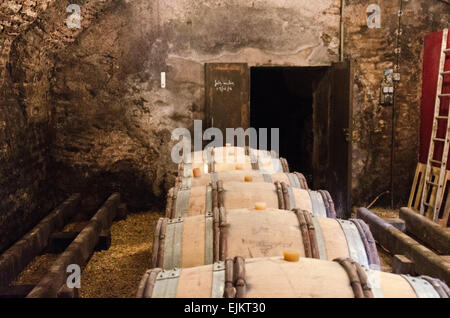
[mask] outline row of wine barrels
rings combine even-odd
[[[199,175],[188,177],[177,177],[176,183],[176,187],[185,189],[200,186],[206,186],[212,182],[216,182],[220,180],[225,183],[230,182],[265,182],[269,183],[280,182],[284,182],[294,188],[298,188],[308,190],[308,185],[306,179],[303,174],[297,172],[291,173],[276,173],[266,174],[256,170],[250,170],[246,171],[240,170],[231,170],[229,171],[225,171],[209,173],[200,173]]]
[[[172,219],[184,217],[209,214],[212,213],[214,208],[219,208],[223,207],[229,210],[243,208],[253,209],[259,202],[267,208],[289,210],[296,208],[302,210],[310,212],[314,215],[323,217],[336,218],[336,213],[334,207],[334,203],[329,193],[325,190],[313,191],[296,188],[291,187],[285,183],[276,182],[273,184],[261,182],[230,182],[224,183],[220,180],[208,185],[183,189],[173,188],[169,190],[166,208],[166,217]]]
[[[235,170],[257,170],[262,171],[265,173],[274,173],[289,172],[289,167],[285,158],[262,158],[252,159],[246,155],[244,158],[231,159],[229,158],[222,161],[217,161],[213,160],[209,162],[200,161],[184,162],[179,163],[178,174],[181,177],[192,177],[194,169],[207,173]]]
[[[289,262],[280,257],[243,259],[241,256],[221,262],[197,267],[169,270],[163,270],[159,268],[148,270],[141,280],[137,293],[138,298],[223,298],[351,298],[449,298],[450,293],[446,284],[439,280],[426,277],[413,277],[382,272],[362,267],[350,259],[340,258],[333,261],[327,261],[309,258],[301,258],[295,262]]]
[[[228,144],[224,147],[207,148],[201,151],[195,151],[191,153],[192,157],[191,158],[206,158],[216,156],[241,156],[256,157],[277,158],[278,154],[274,151],[263,150],[247,147],[236,147]]]
[[[282,254],[285,249],[292,249],[299,252],[299,256],[328,260],[332,260],[339,257],[347,258],[351,257],[363,266],[374,269],[380,269],[380,263],[374,239],[367,225],[362,220],[354,219],[348,221],[314,216],[308,212],[299,210],[288,211],[275,209],[258,210],[250,209],[241,209],[227,210],[223,209],[216,209],[212,214],[200,215],[177,219],[159,218],[154,235],[151,267],[167,269],[193,267],[223,261],[231,256],[240,255],[246,258],[278,256]]]

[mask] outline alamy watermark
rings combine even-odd
[[[81,287],[81,269],[79,265],[75,264],[71,264],[66,268],[66,272],[70,274],[67,278],[66,283],[67,287],[71,289],[75,288],[80,289]]]
[[[75,4],[71,4],[67,6],[66,11],[66,12],[70,14],[67,18],[66,20],[66,24],[69,29],[81,29],[81,8],[79,5]]]
[[[259,131],[252,127],[245,130],[242,128],[226,128],[225,135],[221,129],[212,127],[207,129],[203,132],[202,120],[194,120],[194,135],[192,139],[191,132],[186,128],[178,128],[173,131],[171,136],[172,140],[179,142],[172,148],[171,155],[172,161],[178,164],[182,162],[188,163],[195,162],[212,162],[212,155],[210,150],[214,149],[214,161],[218,163],[222,162],[245,163],[247,159],[245,153],[244,147],[248,145],[251,150],[250,159],[252,163],[256,162],[265,156],[277,157],[279,152],[279,128],[271,128],[271,136],[270,145],[271,153],[263,151],[268,149],[268,128],[260,128]],[[228,151],[222,147],[227,144],[231,146],[237,146],[232,151]],[[210,141],[202,152],[203,141]]]

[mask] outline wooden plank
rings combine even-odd
[[[443,193],[445,194],[447,189],[447,196],[446,196],[443,201],[443,205],[445,206],[442,218],[439,219],[439,224],[444,227],[446,227],[449,225],[450,209],[450,189],[448,189],[448,185],[450,180],[450,171],[447,171],[446,181],[445,188]]]
[[[412,186],[408,203],[408,207],[418,210],[418,205],[416,204],[420,204],[420,200],[422,192],[420,187],[420,183],[422,180],[424,168],[425,167],[420,161],[417,165],[415,174]]]
[[[441,254],[450,254],[450,229],[443,228],[435,223],[419,214],[408,208],[400,208],[400,217],[405,221],[406,227],[406,231],[410,233],[417,238]]]
[[[53,298],[57,297],[60,290],[66,282],[67,276],[66,270],[69,265],[76,264],[81,268],[90,258],[98,241],[99,236],[102,230],[110,228],[112,222],[115,218],[120,201],[120,193],[115,193],[109,197],[103,205],[91,219],[87,225],[63,253],[56,260],[47,273],[30,293],[26,298]]]
[[[450,284],[450,264],[438,255],[407,235],[386,222],[364,207],[357,210],[357,216],[365,221],[369,226],[373,235],[377,242],[393,254],[405,255],[415,263],[415,271],[421,275],[428,275],[442,280],[449,284]]]
[[[64,226],[76,212],[81,200],[80,194],[74,194],[65,201],[39,223],[20,240],[0,256],[0,286],[8,286],[10,282],[14,280],[17,275],[37,256],[47,247],[49,236],[55,231],[61,230]]]
[[[425,173],[426,165],[421,164],[422,166],[420,175],[420,179],[417,196],[415,201],[414,208],[415,210],[420,211],[420,206],[423,190],[425,175]]]
[[[420,206],[423,190],[425,177],[425,173],[426,165],[419,162],[417,166],[415,175],[408,203],[408,207],[416,211],[420,211]],[[450,205],[449,208],[445,208],[442,216],[437,222],[443,226],[446,226],[450,215]],[[430,173],[437,181],[440,173],[440,168],[433,166]],[[445,195],[450,179],[450,171],[446,171],[446,181],[444,184],[443,192]],[[427,218],[432,219],[433,210],[430,206],[425,209],[425,214]],[[436,187],[433,187],[430,197],[429,202],[434,203],[436,196]],[[443,200],[443,204],[445,205],[446,200]]]
[[[116,217],[115,221],[125,220],[127,218],[128,208],[127,210],[127,205],[125,203],[121,203],[118,208]]]
[[[434,205],[436,201],[437,189],[437,187],[432,187],[431,190],[431,194],[428,201],[431,205]],[[439,172],[435,170],[439,170],[439,169],[433,166],[431,170],[432,182],[437,183],[439,180]],[[431,207],[426,207],[425,210],[425,214],[427,218],[432,219],[433,219],[433,208]]]
[[[384,220],[388,223],[392,225],[396,228],[403,232],[405,232],[406,228],[406,225],[404,220],[397,218],[385,218]]]

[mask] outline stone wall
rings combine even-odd
[[[67,3],[51,1],[14,0],[0,3],[0,163],[0,251],[16,240],[49,212],[57,204],[67,197],[67,193],[60,191],[55,186],[55,171],[50,149],[54,139],[54,108],[52,104],[51,90],[54,67],[54,54],[69,43],[73,42],[80,31],[76,32],[63,28]]]
[[[354,204],[368,204],[379,194],[390,189],[390,181],[392,121],[392,107],[379,106],[380,85],[384,75],[384,70],[394,68],[397,58],[395,52],[399,19],[397,13],[400,9],[400,1],[379,0],[370,2],[381,6],[381,29],[369,29],[364,23],[367,17],[366,10],[369,2],[363,0],[350,0],[346,2],[345,17],[345,56],[355,60],[354,102],[353,163],[353,192]],[[407,204],[418,158],[421,89],[422,85],[422,65],[424,36],[429,33],[438,31],[449,26],[450,14],[450,5],[437,1],[413,1],[403,1],[403,14],[401,18],[401,27],[402,33],[399,38],[400,53],[399,62],[401,78],[396,93],[395,118],[394,193],[394,202],[396,206]],[[389,195],[383,197],[379,203],[390,204]]]
[[[339,12],[338,1],[318,1],[313,5],[308,2],[295,0],[279,5],[279,1],[170,1],[136,1],[130,2],[118,1],[100,16],[97,22],[85,30],[76,42],[62,50],[55,58],[55,75],[51,91],[52,103],[55,108],[56,136],[51,152],[58,167],[58,185],[64,189],[84,189],[87,183],[94,193],[116,190],[120,191],[134,209],[139,209],[156,201],[164,203],[164,196],[169,187],[173,185],[176,166],[170,162],[171,131],[178,127],[192,128],[193,119],[204,119],[204,62],[247,62],[251,65],[326,65],[338,59],[338,35]],[[161,89],[160,76],[162,71],[167,72],[167,89]]]
[[[41,218],[53,207],[53,199],[48,190],[47,178],[49,165],[49,149],[50,145],[49,122],[44,116],[37,121],[34,115],[28,112],[21,95],[22,102],[19,101],[19,93],[12,84],[9,63],[11,59],[11,47],[14,42],[36,19],[39,13],[45,10],[49,1],[22,1],[3,1],[0,5],[0,251],[9,245]]]
[[[177,127],[192,127],[193,119],[204,119],[204,62],[247,62],[250,66],[263,65],[315,66],[329,64],[339,59],[339,38],[340,0],[208,0],[133,0],[87,0],[57,1],[7,0],[0,4],[0,69],[3,106],[0,115],[1,153],[0,164],[2,183],[0,191],[0,250],[43,215],[62,197],[76,190],[97,199],[119,190],[133,209],[142,209],[156,203],[163,204],[165,191],[173,184],[175,168],[170,159],[170,132]],[[354,95],[353,168],[353,195],[355,204],[364,204],[389,187],[390,169],[391,107],[379,107],[379,89],[384,69],[393,67],[396,57],[394,51],[400,1],[377,0],[371,1],[345,0],[345,56],[354,60],[355,70]],[[400,65],[402,78],[397,92],[396,117],[395,202],[405,203],[417,160],[422,48],[424,35],[448,26],[449,6],[439,1],[405,1],[402,25]],[[366,25],[366,8],[369,3],[378,3],[382,9],[382,28],[369,30]],[[65,23],[67,6],[71,3],[79,4],[82,10],[82,29],[69,29]],[[167,72],[167,89],[160,88],[161,71]]]

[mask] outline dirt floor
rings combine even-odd
[[[154,228],[158,219],[163,216],[163,212],[148,211],[128,215],[126,220],[114,222],[111,228],[111,246],[108,251],[95,252],[87,265],[83,268],[81,279],[81,288],[79,292],[79,297],[92,298],[116,298],[134,297],[140,280],[148,268],[151,252]],[[33,260],[11,285],[18,285],[23,284],[36,285],[47,272],[47,270],[59,256],[54,254],[43,254]],[[81,230],[85,224],[85,221],[67,225],[64,231],[72,231]]]
[[[38,284],[41,278],[46,274],[48,269],[57,259],[58,255],[54,254],[44,254],[37,257],[17,276],[16,280],[11,283],[11,285],[34,285]]]
[[[82,276],[80,293],[80,297],[91,298],[117,298],[134,297],[140,280],[148,267],[150,259],[154,229],[159,218],[164,214],[159,212],[149,211],[144,213],[130,214],[125,220],[114,223],[111,228],[111,232],[112,244],[108,251],[95,252],[91,259],[83,271]]]
[[[111,246],[108,251],[95,252],[89,262],[82,271],[80,297],[89,298],[117,298],[134,297],[140,280],[148,266],[151,254],[153,235],[154,229],[159,218],[163,216],[162,212],[149,211],[127,215],[127,219],[113,223],[111,230]],[[45,254],[38,257],[21,273],[13,284],[37,284],[51,264],[56,260],[57,255]],[[391,272],[392,256],[380,246],[378,247],[382,271]],[[394,218],[399,216],[397,211],[381,208],[372,208],[371,211],[384,218]],[[67,225],[64,231],[82,230],[84,222]]]
[[[384,208],[380,208],[374,207],[376,208],[371,208],[370,211],[371,211],[380,217],[386,219],[394,218],[398,218],[399,216],[399,209],[395,210]]]

